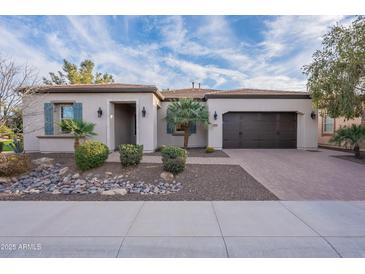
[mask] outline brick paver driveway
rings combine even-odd
[[[332,157],[334,155],[348,155],[348,153],[322,149],[317,152],[313,152],[297,150],[283,149],[234,149],[225,151],[234,161],[238,163],[257,180],[282,200],[365,200],[365,166],[360,164],[345,160]]]

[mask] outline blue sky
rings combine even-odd
[[[19,63],[27,63],[37,68],[40,77],[47,76],[47,72],[60,70],[64,58],[78,64],[84,59],[89,58],[95,62],[99,71],[113,74],[117,82],[127,83],[156,84],[160,89],[189,87],[192,81],[199,82],[206,88],[228,89],[235,88],[258,88],[296,90],[305,90],[306,76],[302,74],[301,67],[310,62],[313,52],[320,48],[322,35],[337,22],[348,25],[352,18],[340,16],[159,16],[0,16],[0,54],[2,58],[10,58]]]

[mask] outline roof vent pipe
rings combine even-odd
[[[192,87],[194,90],[194,84],[196,83],[192,82]]]

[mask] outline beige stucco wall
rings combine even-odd
[[[333,134],[329,134],[323,133],[323,116],[319,114],[318,123],[318,144],[323,145],[334,145],[329,142]],[[347,126],[348,127],[352,125],[352,124],[361,125],[362,119],[361,121],[361,117],[356,118],[348,120],[344,118],[340,117],[334,119],[334,131],[338,130],[339,128]],[[365,148],[365,142],[361,143],[361,148]]]
[[[167,124],[165,118],[168,105],[172,102],[161,102],[161,107],[158,111],[158,118],[157,125],[158,133],[157,138],[158,146],[166,145],[183,146],[183,136],[176,136],[171,134],[167,134],[166,130]],[[207,128],[202,125],[198,124],[197,129],[195,134],[191,134],[189,138],[189,147],[205,147],[207,144]],[[203,101],[202,104],[206,104]]]
[[[208,145],[213,147],[216,149],[222,149],[223,138],[222,125],[222,115],[227,112],[234,111],[248,112],[253,111],[253,112],[260,111],[285,112],[297,112],[297,148],[302,149],[309,149],[317,148],[317,119],[312,119],[310,115],[312,111],[312,104],[310,99],[220,99],[208,99],[207,104],[210,114],[210,120],[213,124],[209,126],[208,135]],[[215,121],[213,117],[215,110],[218,115],[218,119]]]
[[[49,94],[35,95],[25,100],[26,105],[31,105],[24,112],[24,145],[26,151],[59,152],[72,151],[73,139],[45,138],[37,138],[44,135],[44,121],[43,108],[45,102],[81,102],[83,106],[83,120],[97,124],[94,129],[98,135],[92,138],[107,144],[113,150],[115,146],[115,115],[114,102],[135,103],[137,116],[137,134],[136,143],[144,145],[145,152],[152,152],[160,145],[170,145],[183,146],[183,136],[175,136],[166,132],[166,123],[165,119],[167,107],[171,102],[161,102],[151,93],[96,93],[90,94],[74,93],[72,94]],[[297,148],[317,148],[317,132],[318,126],[317,119],[311,119],[312,105],[310,99],[210,99],[206,102],[201,102],[207,105],[210,115],[211,124],[207,128],[198,124],[196,134],[192,134],[189,139],[189,147],[204,147],[208,145],[218,149],[222,149],[222,115],[227,112],[232,111],[284,111],[297,112],[298,121]],[[100,106],[104,113],[101,118],[97,118],[97,111]],[[146,117],[142,117],[141,112],[144,106],[146,110]],[[214,120],[213,115],[216,110],[219,119]]]
[[[143,144],[145,152],[151,152],[156,148],[157,140],[157,133],[154,127],[157,111],[155,103],[155,96],[151,93],[95,93],[91,94],[83,93],[60,94],[55,93],[43,94],[33,95],[25,99],[25,104],[32,107],[24,109],[24,145],[26,151],[59,152],[63,151],[69,146],[70,140],[64,141],[53,138],[42,139],[40,147],[40,139],[36,136],[44,136],[44,117],[43,113],[44,103],[49,102],[79,102],[83,104],[83,120],[89,122],[96,123],[95,131],[98,135],[92,138],[100,141],[108,145],[112,150],[115,146],[114,133],[114,106],[113,102],[127,102],[136,103],[137,121],[137,144]],[[97,111],[100,106],[103,112],[102,117],[98,118]],[[141,111],[144,106],[146,110],[146,117],[142,117]]]

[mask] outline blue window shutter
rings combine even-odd
[[[172,124],[167,122],[166,125],[167,125],[166,130],[167,134],[172,134],[174,130],[174,128]]]
[[[74,114],[74,119],[77,120],[82,121],[82,103],[75,103],[73,104]]]
[[[189,128],[189,133],[191,134],[195,134],[196,132],[196,122],[192,122]]]
[[[54,129],[53,110],[53,103],[44,103],[44,123],[45,135],[53,135],[54,133]]]

